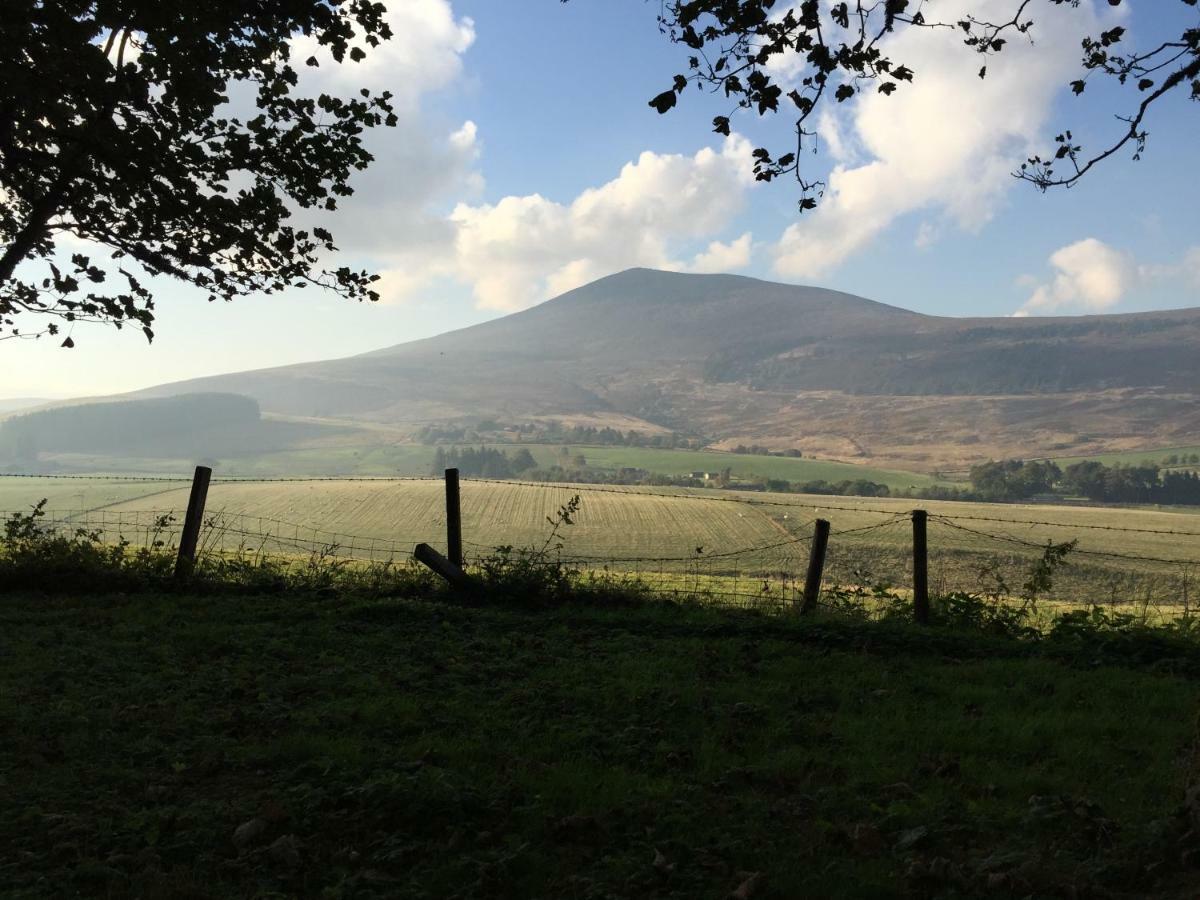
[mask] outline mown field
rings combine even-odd
[[[389,599],[158,595],[45,597],[0,592],[0,889],[5,897],[660,898],[1191,896],[1197,874],[1183,800],[1196,772],[1195,724],[1200,682],[1163,666],[1131,668],[1105,656],[1104,643],[1062,656],[967,635],[661,606],[527,611]]]
[[[825,580],[831,585],[887,583],[903,590],[911,580],[911,500],[715,491],[463,482],[463,527],[469,557],[480,558],[499,546],[540,547],[551,529],[547,520],[577,492],[583,503],[572,524],[559,530],[563,556],[581,558],[581,565],[651,574],[662,572],[735,579],[734,593],[744,593],[755,578],[784,583],[803,578],[812,520],[819,516],[833,523]],[[1076,602],[1194,604],[1200,570],[1200,518],[1190,511],[921,501],[929,513],[930,576],[933,590],[991,590],[1016,596],[1046,542],[1079,541],[1067,567],[1056,575],[1055,597]],[[208,547],[278,550],[303,553],[324,548],[333,554],[371,558],[406,557],[417,542],[444,546],[444,491],[440,481],[368,481],[214,482],[207,509],[214,527],[205,537]],[[187,501],[188,483],[79,481],[51,479],[0,479],[0,508],[14,511],[48,496],[48,506],[76,524],[105,523],[137,542],[155,516],[166,511],[180,517]]]
[[[699,451],[569,444],[570,456],[583,455],[590,467],[613,471],[623,467],[640,468],[658,474],[685,475],[699,470],[716,474],[728,466],[736,477],[746,478],[777,478],[800,482],[823,479],[831,482],[865,479],[900,489],[943,483],[928,474],[815,459],[795,459],[736,454],[717,451]],[[217,460],[216,470],[225,476],[276,477],[321,475],[342,476],[429,476],[436,448],[428,445],[373,441],[371,435],[354,434],[347,437],[309,442],[306,446],[227,456]],[[157,457],[109,457],[59,454],[55,460],[69,471],[92,471],[113,473],[166,474],[187,470],[195,460]],[[542,467],[562,463],[562,444],[490,444],[511,453],[521,447],[528,448]]]

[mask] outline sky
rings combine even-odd
[[[192,377],[351,355],[460,328],[531,306],[596,278],[637,265],[691,272],[724,272],[832,288],[929,314],[951,316],[1065,315],[1200,306],[1200,181],[1195,176],[1200,110],[1182,97],[1164,99],[1151,114],[1148,145],[1140,162],[1119,153],[1073,189],[1040,193],[1010,174],[1029,154],[1053,149],[1053,136],[1067,127],[1092,147],[1116,136],[1135,93],[1097,82],[1078,98],[1066,86],[1079,75],[1079,38],[1120,23],[1133,43],[1147,43],[1196,18],[1195,9],[1164,0],[1116,9],[1096,0],[1062,8],[1041,0],[1031,41],[1013,41],[978,80],[979,59],[942,31],[906,31],[892,38],[888,54],[915,69],[915,80],[888,97],[871,92],[827,109],[819,122],[819,150],[803,164],[829,185],[816,212],[798,213],[795,182],[755,183],[750,171],[753,146],[784,146],[792,124],[784,117],[734,116],[728,139],[710,132],[711,116],[729,111],[718,99],[689,90],[665,117],[646,104],[685,68],[687,52],[658,33],[658,3],[641,0],[386,0],[395,38],[361,64],[321,67],[309,88],[348,93],[361,86],[392,89],[401,121],[369,138],[377,162],[354,183],[357,192],[327,222],[342,252],[338,261],[380,273],[381,303],[358,304],[308,290],[215,304],[167,279],[156,280],[157,336],[151,345],[137,330],[79,324],[70,350],[51,339],[0,342],[0,398],[58,398],[116,393]],[[967,7],[1000,13],[1014,0],[937,0],[938,13],[950,20]]]

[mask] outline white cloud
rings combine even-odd
[[[1200,288],[1200,245],[1191,248],[1186,252],[1182,264],[1182,270],[1190,284],[1195,287]]]
[[[1116,305],[1139,281],[1139,270],[1132,256],[1093,238],[1088,238],[1059,249],[1048,260],[1056,272],[1053,279],[1037,286],[1027,301],[1014,315],[1021,316],[1062,311],[1092,313],[1105,311]]]
[[[920,224],[914,242],[914,246],[922,250],[930,249],[937,242],[941,235],[942,229],[940,225],[932,222],[927,221]]]
[[[306,210],[298,215],[301,224],[319,224],[330,229],[342,254],[367,259],[381,277],[376,286],[384,302],[401,302],[450,268],[456,229],[446,215],[452,204],[481,194],[485,183],[476,165],[481,151],[476,124],[470,120],[454,124],[426,110],[422,103],[429,95],[455,87],[464,80],[464,56],[476,38],[472,19],[456,17],[449,0],[407,0],[387,5],[387,20],[394,36],[371,49],[363,61],[337,64],[310,38],[300,37],[293,41],[293,61],[301,75],[301,90],[314,94],[323,91],[346,96],[361,87],[391,92],[399,121],[395,128],[373,128],[364,138],[365,147],[375,158],[369,168],[352,176],[353,195],[339,201],[338,211]],[[316,69],[303,65],[308,56],[315,56],[322,64]]]
[[[742,207],[746,192],[752,185],[750,145],[743,137],[732,135],[719,150],[705,148],[691,156],[644,152],[605,185],[585,190],[569,203],[560,203],[537,194],[505,197],[496,203],[474,206],[460,202],[450,218],[457,231],[454,248],[456,277],[471,284],[479,307],[508,311],[520,309],[604,275],[636,265],[682,270],[691,266],[675,257],[680,245],[719,234]],[[726,245],[713,243],[692,262],[696,266],[719,259],[730,265],[744,265],[750,249],[749,234]]]
[[[475,41],[474,21],[468,17],[456,18],[449,0],[405,0],[387,5],[386,18],[393,37],[372,48],[362,45],[367,54],[361,62],[352,62],[348,56],[338,65],[313,37],[298,36],[292,43],[293,63],[307,83],[330,91],[363,88],[391,91],[398,111],[414,110],[423,95],[443,87],[462,74],[462,56]],[[315,57],[321,65],[315,70],[304,65],[308,57]]]
[[[701,273],[721,273],[728,272],[748,266],[752,253],[752,236],[750,232],[746,232],[736,239],[727,243],[716,241],[711,242],[706,250],[696,256],[688,267],[689,271]]]
[[[828,187],[819,208],[785,230],[775,249],[775,270],[783,276],[806,278],[823,275],[866,246],[900,216],[920,209],[968,230],[978,230],[995,214],[1012,182],[1011,170],[1044,142],[1051,101],[1077,65],[1075,54],[1062,52],[1063,46],[1078,46],[1081,35],[1095,31],[1097,15],[1089,2],[1076,9],[1045,5],[1039,8],[1032,34],[1036,43],[1014,38],[999,57],[988,60],[987,78],[976,77],[983,59],[943,29],[905,29],[887,42],[886,53],[896,62],[910,62],[916,78],[889,97],[871,91],[842,111],[841,119],[828,116],[819,124],[838,162],[827,179]],[[936,9],[938,20],[955,21],[968,9],[983,18],[1011,7],[1007,0],[947,0]]]

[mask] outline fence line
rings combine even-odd
[[[812,569],[814,519],[765,512],[749,521],[770,524],[782,537],[728,548],[714,545],[707,517],[697,517],[703,537],[693,553],[590,552],[572,536],[547,551],[555,561],[586,573],[599,571],[633,578],[666,595],[699,594],[736,602],[798,602],[806,564]],[[760,499],[756,497],[651,491],[595,485],[465,478],[465,485],[516,485],[566,495],[596,493],[728,503],[795,511],[844,512],[879,520],[842,529],[834,521],[822,560],[824,589],[838,591],[854,585],[905,592],[916,578],[909,510]],[[1200,532],[961,514],[951,511],[928,514],[930,533],[926,555],[929,593],[978,592],[984,575],[1003,585],[1020,585],[1030,569],[1063,535],[1042,541],[1009,529],[1042,528],[1179,538],[1200,537]],[[417,542],[439,541],[448,520],[420,494],[429,514],[425,524],[409,524],[412,534],[359,534],[317,527],[269,515],[220,510],[202,516],[200,546],[204,552],[262,552],[368,561],[409,559]],[[1200,576],[1200,558],[1173,557],[1152,552],[1136,553],[1112,544],[1075,546],[1067,566],[1055,576],[1055,599],[1086,602],[1099,596],[1190,607],[1194,575]],[[109,508],[155,495],[145,494],[87,510],[43,510],[42,527],[66,533],[77,529],[111,531],[131,543],[173,538],[180,510],[159,508],[134,510]],[[432,477],[362,478],[212,479],[213,483],[344,482],[357,483],[436,482]],[[463,523],[467,569],[496,556],[496,544],[470,539],[476,525],[469,505]],[[87,475],[1,476],[7,477],[185,484],[183,478]],[[543,518],[531,511],[529,523],[513,522],[528,534]],[[687,547],[686,531],[672,531],[670,541]],[[737,534],[741,526],[716,517],[729,534]],[[674,526],[685,528],[693,519],[681,515]],[[504,508],[510,520],[516,505]],[[987,530],[982,523],[1006,526]],[[25,513],[0,513],[6,519]],[[655,543],[661,532],[648,532]]]
[[[1142,555],[1124,554],[1115,552],[1083,549],[1077,547],[1071,552],[1080,554],[1141,562],[1154,562],[1166,564],[1189,565],[1197,563],[1197,559],[1187,560],[1166,558]],[[1028,541],[1005,534],[995,534],[975,529],[957,524],[953,517],[941,516],[934,516],[937,520],[948,527],[979,536],[1021,545],[1032,548],[1041,550],[1045,549],[1046,544]]]
[[[788,500],[768,500],[745,496],[715,496],[711,493],[669,493],[643,489],[650,486],[613,486],[584,483],[531,481],[474,477],[463,477],[461,483],[474,484],[516,485],[535,489],[628,495],[709,502],[725,502],[745,505],[901,516],[907,516],[909,512],[866,506],[849,506],[823,503],[819,504]],[[936,516],[944,520],[969,521],[1165,536],[1200,537],[1200,531],[1148,528],[1017,518],[1009,518],[940,512]],[[325,482],[376,483],[443,482],[441,476],[331,476],[277,477],[226,476],[211,478],[211,484],[321,483]],[[0,473],[0,478],[37,479],[190,484],[192,479],[178,476],[140,476],[89,474],[46,474]],[[697,488],[693,490],[710,492],[725,489]],[[1155,509],[1157,513],[1172,514],[1171,510]],[[955,503],[960,501],[938,500],[937,503]]]

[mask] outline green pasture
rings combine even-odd
[[[706,450],[673,450],[635,447],[570,445],[571,457],[580,454],[584,456],[589,466],[609,470],[627,467],[671,475],[685,475],[695,472],[706,472],[715,475],[728,466],[734,476],[746,478],[769,478],[800,482],[822,480],[833,482],[862,479],[884,484],[895,489],[929,486],[940,482],[926,474],[816,459],[774,457]],[[562,445],[523,445],[528,447],[540,464],[546,466],[563,462],[560,453]]]
[[[1076,663],[1070,651],[896,626],[789,621],[694,607],[636,606],[529,610],[462,606],[423,600],[157,594],[30,596],[0,592],[0,893],[7,897],[210,898],[307,896],[331,898],[724,897],[927,898],[1065,896],[1188,896],[1195,883],[1182,802],[1196,774],[1195,725],[1200,686],[1194,677],[1112,659],[1101,642]]]

